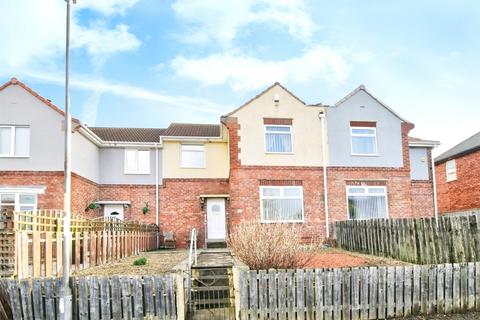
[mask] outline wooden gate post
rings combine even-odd
[[[247,272],[249,271],[249,267],[245,264],[236,258],[234,256],[234,264],[232,268],[233,281],[234,297],[234,298],[235,319],[240,320],[241,295],[241,283],[240,276],[242,272]]]

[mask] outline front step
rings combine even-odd
[[[227,245],[225,241],[208,241],[207,239],[207,249],[222,248],[227,248]]]

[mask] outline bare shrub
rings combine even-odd
[[[301,232],[301,227],[290,224],[278,224],[242,223],[234,228],[229,236],[228,241],[229,246],[237,257],[252,269],[256,270],[273,268],[276,269],[301,268],[310,262],[313,256],[313,250],[316,246],[316,241],[312,241],[312,243],[307,245],[303,243],[300,236]]]

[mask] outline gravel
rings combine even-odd
[[[184,260],[188,257],[188,252],[185,250],[157,250],[159,251],[143,252],[136,256],[127,257],[107,264],[82,270],[74,274],[77,276],[90,276],[94,275],[99,276],[128,275],[153,275],[167,272],[180,262]],[[133,261],[144,256],[147,260],[147,264],[140,266],[134,266]]]

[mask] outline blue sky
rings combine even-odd
[[[217,123],[220,116],[241,104],[274,82],[279,81],[306,102],[333,104],[361,84],[365,84],[371,92],[403,116],[417,125],[412,135],[442,141],[441,152],[480,130],[480,109],[477,104],[480,84],[480,45],[478,32],[480,28],[480,3],[476,1],[325,1],[291,0],[178,0],[170,1],[148,0],[79,0],[73,7],[72,34],[72,108],[74,116],[93,126],[165,127],[171,122]],[[63,107],[64,16],[64,0],[7,0],[0,2],[0,28],[5,31],[0,56],[0,80],[5,83],[12,75],[17,77],[59,106]]]

